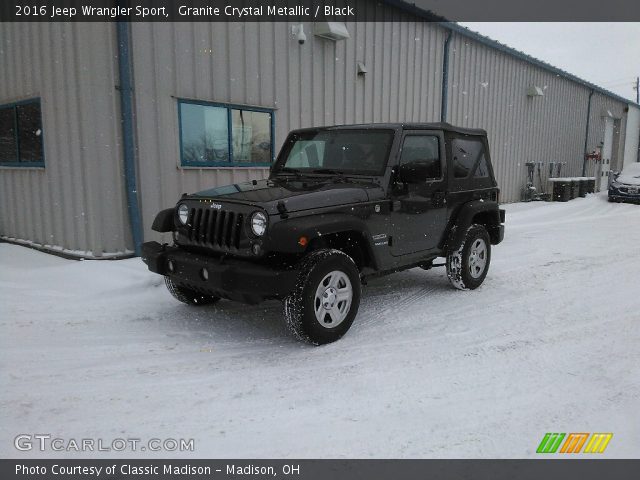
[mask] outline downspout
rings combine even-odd
[[[447,121],[448,88],[448,81],[449,59],[449,54],[450,42],[453,32],[450,28],[444,43],[443,58],[442,86],[441,99],[441,112],[440,119],[442,123]]]
[[[588,144],[588,138],[590,123],[590,114],[591,110],[592,98],[595,90],[591,89],[588,99],[588,104],[586,124],[585,132],[584,147],[583,167],[582,170],[582,177],[586,177],[586,165],[587,159],[586,159]]]
[[[134,247],[135,256],[140,256],[142,240],[142,230],[137,188],[136,167],[136,155],[133,106],[133,79],[130,48],[131,40],[129,22],[119,21],[116,22],[118,49],[118,61],[120,85],[120,99],[123,146],[124,172],[128,211]]]

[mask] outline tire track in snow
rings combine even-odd
[[[371,300],[373,300],[365,313],[366,317],[361,319],[358,323],[363,326],[376,323],[381,319],[384,321],[388,319],[398,319],[398,313],[402,314],[404,310],[416,304],[435,291],[440,289],[440,285],[435,282],[434,283],[415,289],[407,295],[403,295],[399,300],[388,303],[384,302],[380,309],[378,309],[375,300],[378,300],[376,292],[372,292]]]

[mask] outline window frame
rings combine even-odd
[[[271,167],[275,162],[275,110],[271,108],[247,105],[206,101],[184,98],[177,98],[178,120],[179,145],[180,167],[189,169],[200,168],[224,168]],[[228,148],[229,156],[229,160],[225,162],[214,161],[204,162],[192,162],[184,160],[183,151],[182,104],[188,104],[209,107],[225,108],[227,116]],[[266,113],[270,114],[270,134],[271,140],[270,153],[271,161],[267,163],[263,162],[233,162],[233,143],[232,110],[239,110]]]
[[[461,137],[457,136],[452,138],[451,142],[452,156],[452,161],[453,163],[452,168],[455,180],[468,180],[476,178],[475,173],[480,163],[481,155],[485,158],[486,163],[486,151],[484,143],[482,138],[474,138],[473,136],[469,136]],[[460,141],[475,142],[481,145],[481,149],[478,151],[482,154],[477,156],[476,157],[468,170],[468,173],[464,176],[456,176],[456,170],[455,159],[453,155],[454,150],[455,146],[454,145],[456,141]],[[487,178],[485,177],[477,177],[480,178]]]
[[[9,168],[45,168],[45,152],[44,131],[41,96],[8,103],[0,104],[0,110],[9,109],[13,109],[14,135],[14,141],[16,158],[16,162],[0,162],[0,167]],[[40,128],[41,132],[40,136],[40,140],[42,148],[42,153],[41,160],[37,162],[20,162],[20,146],[19,137],[20,133],[18,127],[18,114],[17,107],[23,105],[28,105],[30,104],[38,104],[40,111]]]
[[[400,151],[399,149],[397,160],[397,167],[399,168],[401,164],[403,150],[404,148],[404,143],[406,138],[412,136],[432,136],[438,138],[438,147],[440,166],[440,177],[436,178],[430,178],[426,180],[425,184],[431,184],[444,181],[445,179],[447,168],[445,144],[445,139],[441,132],[430,130],[407,130],[404,134],[401,140]]]
[[[369,133],[374,131],[379,132],[388,132],[391,136],[391,142],[388,150],[385,156],[386,158],[384,165],[377,173],[357,173],[347,172],[343,174],[348,177],[352,176],[373,178],[384,175],[387,168],[390,164],[391,154],[395,155],[397,160],[397,154],[394,150],[396,139],[395,137],[397,130],[385,127],[379,127],[366,129],[360,126],[346,128],[340,127],[335,128],[327,127],[304,128],[290,132],[285,140],[279,153],[273,168],[272,173],[278,175],[285,166],[295,141],[299,140],[298,135],[334,132],[354,132]]]
[[[476,191],[480,188],[485,189],[497,188],[497,184],[491,158],[491,154],[487,137],[480,135],[467,134],[453,131],[447,133],[446,137],[447,162],[450,166],[448,176],[450,191],[456,193],[472,191]],[[488,177],[474,178],[475,167],[468,176],[463,178],[455,177],[453,159],[453,142],[457,139],[468,139],[475,138],[481,142],[489,173]]]

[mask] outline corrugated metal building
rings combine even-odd
[[[307,126],[366,122],[439,121],[443,115],[450,123],[488,130],[494,165],[504,201],[519,201],[526,181],[525,162],[566,162],[563,174],[581,175],[584,154],[606,140],[603,150],[618,169],[623,162],[637,161],[639,106],[505,46],[453,24],[433,24],[389,4],[383,11],[385,22],[346,23],[350,39],[335,41],[313,36],[313,24],[304,24],[308,39],[300,46],[289,23],[135,23],[119,27],[113,23],[0,24],[0,235],[4,238],[78,256],[104,258],[134,253],[134,238],[155,239],[150,227],[157,210],[173,205],[181,193],[268,176],[268,164],[291,129]],[[133,128],[123,128],[123,94],[132,93]],[[132,88],[123,90],[127,70],[122,70],[123,42],[129,44]],[[199,138],[198,125],[212,125],[212,138]],[[132,173],[125,167],[133,160],[138,183],[127,189]],[[135,155],[127,157],[126,139],[135,141]],[[28,130],[39,115],[40,127],[31,137]],[[530,87],[539,87],[543,96],[526,95]],[[36,144],[39,140],[43,148],[39,158]]]

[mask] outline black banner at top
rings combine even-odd
[[[333,21],[338,22],[403,21],[415,19],[416,15],[428,21],[640,21],[640,2],[624,0],[534,0],[309,0],[1,0],[0,5],[0,22],[42,21],[47,22],[71,22],[75,21],[104,22],[112,21],[155,22],[185,21],[192,22],[286,21],[307,22]]]

